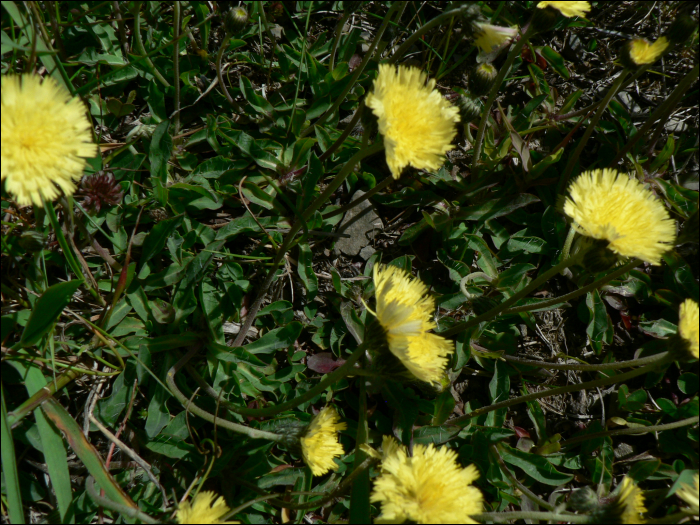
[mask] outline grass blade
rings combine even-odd
[[[2,466],[7,494],[7,502],[9,509],[10,523],[25,523],[24,518],[22,502],[20,492],[16,460],[12,435],[7,419],[7,413],[4,398],[4,387],[1,394],[1,431],[2,445],[1,450]]]

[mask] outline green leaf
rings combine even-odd
[[[161,253],[167,241],[173,234],[182,222],[184,216],[183,214],[161,221],[153,226],[144,240],[142,247],[140,262],[141,268],[155,255]]]
[[[163,184],[167,183],[168,177],[168,162],[171,156],[173,146],[172,139],[168,133],[170,122],[169,120],[164,120],[158,125],[153,133],[149,150],[149,160],[151,164],[151,176],[157,179]]]
[[[688,372],[681,375],[678,379],[678,387],[684,394],[689,395],[695,395],[698,391],[698,375],[693,373]]]
[[[256,112],[271,116],[274,109],[272,105],[264,98],[256,93],[249,79],[244,75],[240,75],[239,85],[243,96],[253,108]]]
[[[611,344],[613,336],[613,325],[604,303],[597,289],[588,293],[586,297],[586,303],[589,313],[589,318],[586,332],[589,338],[592,348],[599,354],[602,349],[604,344]]]
[[[251,354],[265,354],[272,353],[279,349],[291,347],[299,336],[302,329],[302,324],[298,322],[293,322],[284,327],[274,329],[268,332],[259,339],[243,347],[241,347]]]
[[[540,53],[545,59],[559,75],[566,79],[570,79],[570,73],[567,68],[564,59],[558,53],[548,46],[544,46],[539,49]]]
[[[536,481],[547,485],[554,486],[562,485],[567,483],[573,479],[573,475],[564,474],[556,470],[552,465],[545,457],[524,452],[502,443],[498,448],[504,461],[523,470],[524,473]]]
[[[628,478],[629,477],[637,483],[644,481],[657,471],[661,464],[660,458],[648,461],[641,461],[634,463],[627,474]]]
[[[483,221],[507,215],[518,209],[540,201],[538,197],[528,194],[521,194],[514,198],[504,197],[461,209],[457,215],[457,218],[468,220],[474,220]]]
[[[455,404],[455,400],[450,389],[446,389],[435,399],[435,409],[431,425],[436,426],[442,425],[450,416],[454,410]]]
[[[36,345],[41,339],[51,328],[63,310],[67,305],[73,295],[84,281],[76,279],[76,280],[56,284],[52,286],[37,300],[26,327],[23,332],[20,342],[24,347]]]
[[[494,404],[508,399],[510,388],[510,382],[508,373],[509,367],[507,363],[497,360],[495,364],[494,374],[489,384],[489,391],[491,403]],[[505,424],[505,419],[508,409],[503,408],[498,410],[493,411],[488,414],[485,425],[489,427],[501,427]]]
[[[4,398],[4,385],[1,390],[1,433],[2,445],[1,449],[2,467],[2,472],[4,480],[4,487],[7,494],[7,502],[9,509],[10,523],[25,523],[21,496],[20,491],[18,473],[12,433],[8,422],[6,406]]]
[[[318,292],[318,279],[313,270],[313,255],[308,243],[299,243],[299,247],[298,270],[299,276],[308,292],[306,300],[309,301],[313,300],[316,296]]]

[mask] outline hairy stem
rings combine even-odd
[[[627,435],[642,434],[650,432],[656,432],[675,429],[698,424],[700,417],[696,416],[667,424],[629,428],[619,429],[589,434],[575,437],[560,443],[562,448],[582,442],[594,439],[619,435]]]

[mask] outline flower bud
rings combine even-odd
[[[499,71],[491,64],[485,63],[474,68],[469,76],[468,86],[471,95],[475,97],[486,95],[492,88]]]
[[[224,21],[224,26],[227,33],[231,35],[238,33],[244,29],[248,22],[249,18],[247,10],[242,5],[229,10],[226,15]]]
[[[458,100],[457,103],[460,113],[460,122],[465,125],[481,117],[482,109],[478,103],[469,97],[461,95]]]

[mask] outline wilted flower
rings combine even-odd
[[[43,206],[42,197],[49,202],[60,195],[59,187],[65,195],[72,195],[76,189],[75,181],[80,179],[86,163],[85,159],[97,155],[97,148],[92,139],[89,122],[85,114],[85,107],[79,99],[73,97],[49,76],[42,82],[39,76],[31,75],[10,75],[2,77],[1,150],[1,176],[7,191],[15,196],[19,205]]]
[[[84,195],[83,203],[86,209],[99,212],[103,206],[108,205],[114,206],[120,204],[124,195],[120,185],[114,178],[112,174],[105,174],[95,175],[84,178],[81,184],[81,191]]]
[[[564,213],[574,220],[577,231],[585,236],[608,241],[608,248],[619,255],[626,257],[636,257],[655,265],[660,264],[662,254],[672,248],[675,237],[675,224],[662,203],[647,189],[640,182],[612,169],[585,171],[569,186],[570,197],[565,198]]]
[[[617,502],[622,508],[621,523],[626,524],[639,524],[644,523],[643,517],[646,512],[644,505],[644,498],[641,491],[634,483],[631,479],[625,476],[622,481],[619,489]]]
[[[663,36],[651,45],[647,40],[641,38],[633,39],[626,43],[622,50],[621,57],[622,62],[626,67],[634,69],[640,66],[652,64],[659,58],[669,45],[669,41]]]
[[[432,319],[435,306],[434,299],[428,295],[426,286],[403,270],[393,266],[386,266],[382,268],[378,263],[373,268],[376,300],[376,318],[384,332],[389,349],[414,376],[422,381],[433,383],[439,383],[444,374],[448,355],[454,351],[453,343],[438,335],[428,332],[436,327]]]
[[[471,516],[482,512],[483,498],[481,492],[471,484],[480,476],[474,464],[462,469],[457,460],[457,454],[447,447],[437,448],[433,445],[414,445],[412,456],[408,456],[406,448],[398,444],[393,438],[385,436],[383,440],[383,459],[381,465],[381,473],[375,480],[371,501],[381,503],[381,514],[375,523],[402,523],[406,521],[418,523],[477,523]]]
[[[699,340],[699,330],[700,318],[698,304],[691,299],[687,299],[680,305],[678,332],[682,339],[689,345],[689,350],[696,360],[700,357]]]
[[[693,515],[697,516],[700,512],[700,502],[699,479],[699,475],[695,474],[693,478],[693,482],[692,486],[682,483],[680,488],[676,491],[676,495],[689,505],[689,509]],[[697,311],[697,304],[696,309]]]
[[[338,466],[333,459],[340,456],[344,453],[342,445],[338,442],[338,432],[347,428],[346,424],[342,422],[336,410],[332,407],[326,407],[314,417],[300,441],[304,460],[311,469],[313,476],[320,476],[331,470],[336,470]]]
[[[459,122],[459,110],[452,105],[435,89],[435,79],[429,80],[426,74],[414,67],[399,66],[398,69],[391,65],[381,63],[378,76],[374,83],[373,91],[366,96],[366,104],[378,118],[378,128],[384,139],[387,163],[395,179],[399,178],[403,169],[409,165],[419,169],[438,170],[443,162],[443,155],[452,148],[451,142],[456,133],[455,123]]]
[[[500,46],[513,38],[518,32],[517,28],[511,28],[493,25],[485,23],[477,22],[474,24],[476,37],[474,42],[480,49],[484,53],[491,53],[495,48]]]
[[[560,12],[564,16],[568,18],[576,16],[584,17],[591,9],[591,4],[586,1],[541,1],[535,6],[539,9],[543,9],[550,7]]]
[[[216,493],[212,491],[200,491],[193,499],[191,503],[188,501],[180,503],[178,510],[176,512],[176,519],[179,524],[215,524],[238,523],[237,521],[221,521],[224,516],[229,513],[230,510],[222,496],[217,497]]]

